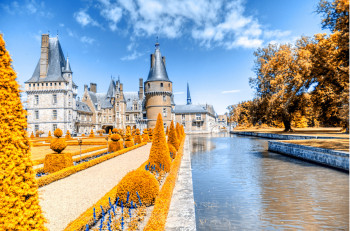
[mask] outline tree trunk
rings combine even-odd
[[[285,128],[284,132],[292,132],[293,131],[291,127],[291,121],[287,119],[284,119],[283,122]]]

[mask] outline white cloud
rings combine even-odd
[[[85,36],[81,37],[80,41],[84,43],[90,44],[90,45],[94,43],[95,41],[95,39]]]
[[[237,93],[241,91],[239,90],[229,90],[227,91],[222,91],[222,94],[224,94]]]
[[[176,95],[180,95],[185,93],[183,92],[175,92],[172,94]]]
[[[85,11],[79,11],[74,14],[74,16],[77,22],[83,26],[84,27],[90,24],[93,26],[98,26],[100,25],[96,22],[98,21],[93,20]]]
[[[134,60],[142,56],[143,54],[136,51],[135,50],[132,54],[125,56],[120,59],[123,61],[129,61]]]
[[[96,22],[86,13],[87,9],[75,13],[75,19],[83,26],[90,25],[101,25],[106,24],[111,31],[124,30],[136,37],[150,36],[154,37],[157,35],[167,38],[177,38],[181,36],[188,36],[202,46],[210,48],[213,47],[222,47],[226,49],[231,49],[240,47],[247,48],[256,48],[263,45],[267,41],[276,40],[290,36],[291,31],[274,30],[270,30],[259,22],[256,16],[252,15],[247,15],[245,11],[245,0],[228,1],[224,0],[174,0],[170,1],[158,0],[118,0],[114,1],[106,0],[99,0],[97,4],[90,6],[98,10],[104,21]],[[123,29],[118,24],[121,20],[125,20],[126,24]],[[131,51],[132,47],[127,49]]]
[[[47,9],[46,10],[45,4],[44,2],[38,3],[37,1],[33,0],[27,0],[24,2],[19,3],[16,1],[12,1],[11,4],[0,4],[1,9],[2,8],[10,14],[24,14],[33,15],[41,17],[52,18],[53,14]]]
[[[64,27],[65,25],[62,23],[59,24],[60,27]]]

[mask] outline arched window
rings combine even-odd
[[[163,87],[163,83],[160,83],[160,87]]]

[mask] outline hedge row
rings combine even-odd
[[[169,174],[166,179],[158,196],[156,199],[155,205],[151,215],[143,231],[154,230],[164,230],[167,218],[173,192],[176,183],[178,172],[180,167],[183,154],[183,148],[185,139],[185,135],[184,135],[180,145],[179,150],[172,164]]]
[[[105,146],[107,145],[102,145],[104,146],[93,147],[86,149],[82,150],[81,153],[83,154],[85,153],[94,151],[99,150],[107,147]],[[45,158],[42,159],[33,161],[33,166],[37,165],[45,163],[44,162]],[[80,153],[80,151],[75,151],[77,152],[72,152],[71,155],[74,156],[79,155]]]
[[[82,163],[75,166],[69,167],[56,172],[46,176],[44,176],[38,179],[38,186],[41,187],[51,183],[69,176],[77,172],[81,171],[98,164],[110,159],[118,156],[132,150],[142,146],[147,144],[146,143],[142,143],[128,148],[123,149],[119,151],[108,154],[92,160],[87,162]]]

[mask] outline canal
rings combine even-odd
[[[349,224],[349,175],[344,172],[303,161],[267,151],[267,139],[230,135],[225,132],[215,136],[203,135],[188,135],[190,141],[191,151],[192,171],[197,230],[218,230],[222,231],[229,230],[348,230]]]

